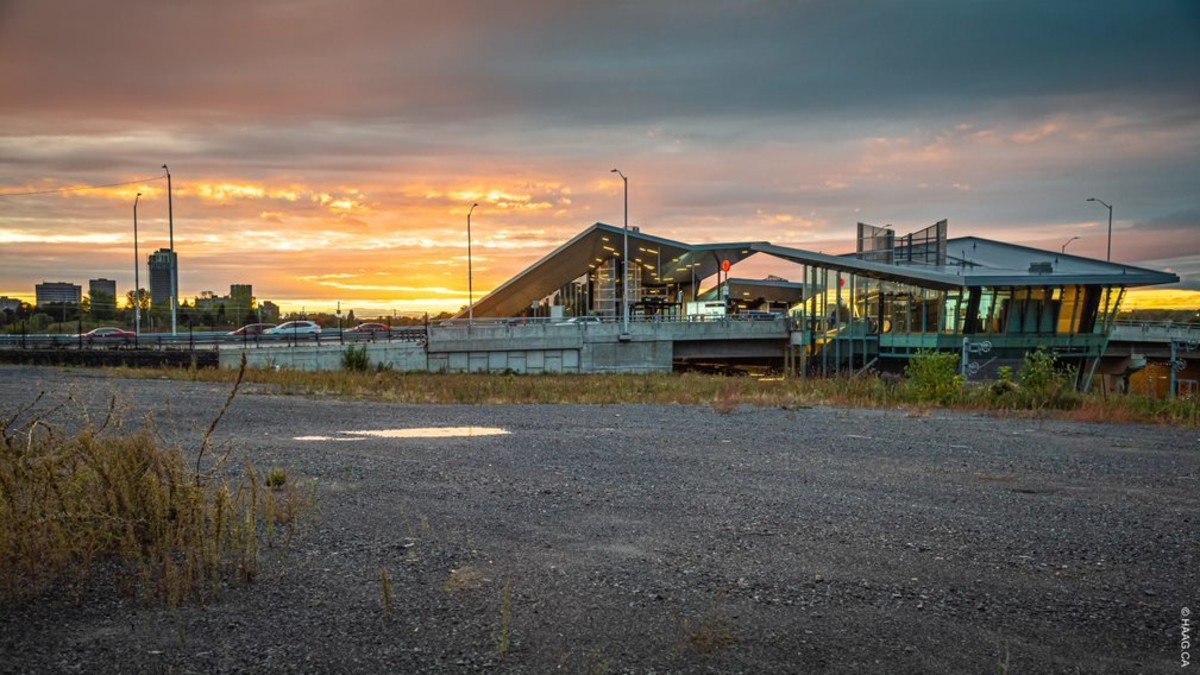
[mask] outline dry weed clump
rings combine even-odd
[[[482,573],[479,569],[472,566],[464,566],[464,567],[452,569],[442,586],[443,591],[448,594],[453,594],[462,591],[476,589],[482,586],[484,579]]]
[[[0,449],[0,599],[29,600],[57,586],[79,597],[95,573],[114,573],[119,588],[148,602],[158,599],[172,606],[213,597],[231,580],[252,581],[257,573],[260,541],[273,546],[279,526],[293,532],[301,514],[311,506],[312,496],[293,483],[271,491],[250,465],[236,481],[219,478],[215,469],[202,474],[192,470],[179,448],[163,448],[152,429],[124,430],[111,416],[98,426],[85,419],[81,429],[67,434],[50,416],[31,413],[37,400],[2,421]]]
[[[740,636],[732,623],[727,617],[721,605],[727,595],[727,591],[720,591],[703,615],[695,619],[690,619],[679,614],[675,615],[681,634],[681,647],[701,655],[709,655],[739,643]]]

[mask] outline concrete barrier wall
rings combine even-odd
[[[543,349],[541,350],[521,350],[430,353],[428,361],[430,372],[491,372],[495,373],[512,372],[527,374],[556,373],[572,373],[589,372],[581,369],[580,349]]]
[[[249,366],[261,368],[287,368],[313,371],[342,369],[345,349],[356,345],[331,344],[318,346],[268,347],[249,349],[223,349],[220,353],[219,362],[221,367],[237,368],[244,352]],[[388,343],[365,343],[368,360],[372,367],[380,366],[403,372],[423,372],[429,370],[428,357],[422,345],[408,342],[392,342]]]
[[[715,321],[688,323],[635,323],[626,335],[617,323],[560,325],[548,324],[430,327],[428,346],[414,343],[366,343],[370,364],[383,365],[402,372],[513,372],[525,374],[554,373],[671,372],[676,340],[711,342],[714,350],[722,348],[721,341],[740,340],[763,343],[754,349],[782,351],[787,332],[783,322],[739,322]],[[341,370],[345,345],[333,344],[274,348],[266,347],[244,350],[252,366],[321,370]],[[221,351],[221,366],[236,367],[243,349]]]
[[[654,340],[632,341],[625,342],[595,342],[586,344],[582,352],[583,360],[583,372],[595,373],[610,372],[671,372],[673,365],[673,343],[668,340]]]

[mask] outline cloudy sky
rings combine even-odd
[[[595,221],[622,222],[622,186],[612,167],[629,175],[631,223],[650,233],[696,243],[751,239],[838,253],[853,250],[854,223],[891,224],[903,233],[948,218],[951,236],[974,235],[1057,250],[1073,236],[1068,252],[1104,258],[1108,211],[1087,196],[1113,204],[1113,259],[1180,273],[1181,289],[1134,299],[1144,308],[1166,299],[1200,306],[1200,3],[1182,1],[987,1],[504,0],[214,0],[186,3],[157,0],[0,0],[0,195],[0,257],[0,295],[30,297],[37,282],[114,277],[122,294],[133,282],[133,203],[139,191],[139,242],[143,255],[168,242],[167,199],[161,164],[171,168],[182,296],[253,282],[256,296],[291,308],[376,307],[412,311],[455,309],[466,303],[466,212],[473,201],[473,263],[477,298]],[[761,260],[739,265],[737,276],[800,276],[788,264]],[[10,195],[138,181],[104,189]]]

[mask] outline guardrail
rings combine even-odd
[[[599,325],[621,325],[624,321],[619,317],[590,317],[512,317],[506,318],[480,317],[472,319],[446,319],[432,326],[439,328],[502,327],[529,326],[574,326],[583,327]],[[638,316],[630,317],[630,325],[649,324],[669,324],[705,322],[740,322],[787,321],[787,316],[781,313],[751,312],[727,315],[695,314],[678,317],[648,316]]]
[[[0,349],[114,350],[120,349],[186,350],[233,348],[246,348],[380,342],[419,342],[427,339],[425,326],[393,328],[387,332],[368,332],[360,333],[344,330],[328,329],[317,335],[299,334],[287,334],[231,335],[223,331],[194,331],[172,335],[168,333],[145,333],[133,338],[103,339],[88,340],[77,335],[53,334],[0,334]]]
[[[1200,324],[1192,323],[1116,321],[1110,339],[1122,341],[1145,342],[1168,342],[1172,340],[1181,340],[1194,343],[1200,342]]]

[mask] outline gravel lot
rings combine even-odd
[[[176,610],[146,606],[99,589],[79,607],[53,596],[31,605],[0,605],[0,672],[473,672],[667,673],[682,672],[1096,673],[1177,672],[1181,667],[1181,611],[1200,607],[1200,430],[1004,419],[936,411],[926,416],[891,410],[745,408],[723,415],[706,406],[417,406],[280,396],[253,385],[233,403],[216,436],[233,444],[236,458],[317,481],[319,502],[312,526],[281,555],[271,551],[257,583],[232,586],[213,604]],[[95,371],[0,365],[0,417],[44,390],[102,409],[116,390],[142,410],[154,410],[166,438],[193,449],[229,391],[223,385],[109,378]],[[509,435],[435,438],[349,436],[348,431],[467,426],[504,428]],[[476,583],[450,592],[443,587],[453,568],[477,571]],[[384,613],[379,570],[391,575],[396,611]]]

